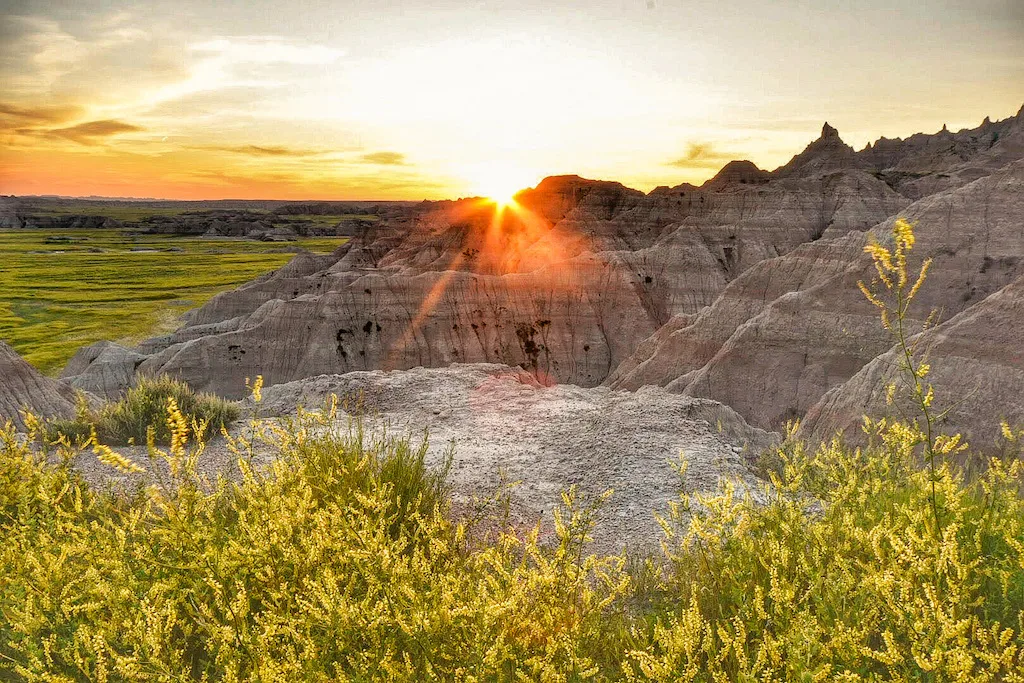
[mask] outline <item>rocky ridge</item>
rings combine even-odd
[[[747,162],[732,162],[704,186],[661,187],[646,195],[618,184],[567,176],[549,178],[517,196],[518,208],[502,212],[483,200],[423,203],[394,221],[380,221],[329,257],[297,256],[288,266],[219,297],[191,313],[176,333],[144,342],[138,372],[171,372],[199,388],[240,396],[245,378],[261,372],[271,385],[315,375],[481,361],[523,367],[547,381],[635,390],[654,383],[670,391],[722,401],[759,427],[772,428],[811,409],[827,393],[846,383],[891,344],[855,285],[872,274],[862,246],[870,239],[883,239],[897,214],[917,222],[921,247],[936,261],[914,318],[922,322],[931,308],[940,308],[944,320],[967,310],[1021,276],[1024,155],[1024,110],[1016,116],[969,130],[879,141],[858,152],[826,123],[820,137],[783,167],[768,173]]]

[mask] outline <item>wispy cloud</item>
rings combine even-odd
[[[59,124],[73,119],[81,113],[81,107],[71,105],[65,106],[33,106],[23,107],[8,103],[0,102],[0,118],[10,121],[17,121],[20,126],[28,124]]]
[[[396,152],[382,151],[380,152],[368,153],[361,156],[360,161],[367,164],[386,165],[406,165],[406,160],[405,155]]]
[[[322,155],[328,153],[320,150],[294,148],[283,146],[241,145],[235,146],[212,146],[196,148],[199,149],[262,157],[306,157]]]
[[[669,166],[688,169],[698,169],[717,168],[724,164],[741,156],[730,152],[718,150],[711,142],[695,142],[689,144],[685,155],[666,163]]]
[[[46,137],[67,139],[80,144],[88,145],[97,144],[100,140],[125,133],[140,132],[145,130],[144,128],[118,120],[100,120],[87,122],[64,128],[34,130],[30,129],[21,131],[30,134],[36,134]]]
[[[322,66],[334,63],[345,55],[345,50],[318,44],[305,44],[276,36],[248,36],[244,37],[220,37],[190,45],[188,51],[190,64],[188,77],[177,81],[155,91],[147,98],[150,106],[200,93],[235,88],[257,89],[285,85],[295,74],[291,72],[274,74],[273,69]]]
[[[245,37],[218,38],[193,45],[192,50],[197,53],[209,55],[232,63],[266,64],[286,64],[307,65],[328,64],[336,61],[345,55],[345,51],[324,45],[300,43],[276,36],[247,36]]]

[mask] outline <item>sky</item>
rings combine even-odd
[[[108,0],[3,0],[0,18],[0,193],[199,199],[434,199],[499,193],[536,184],[543,176],[567,173],[612,180],[646,191],[660,185],[703,182],[731,159],[750,159],[763,168],[775,169],[817,137],[826,119],[856,149],[877,138],[968,127],[1014,115],[1024,102],[1024,2],[1017,0],[643,0],[536,1],[456,0],[155,0],[149,3]]]

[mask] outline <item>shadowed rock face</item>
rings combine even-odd
[[[893,219],[888,219],[868,233],[853,232],[843,237],[806,244],[784,256],[759,263],[727,286],[716,302],[695,318],[662,328],[613,373],[606,383],[616,388],[635,388],[648,384],[661,384],[673,391],[723,401],[758,426],[776,426],[787,419],[803,415],[828,390],[843,383],[892,343],[878,322],[876,310],[864,300],[856,285],[859,280],[870,281],[874,272],[863,248],[868,239],[885,239]],[[916,224],[921,255],[935,258],[927,281],[911,314],[920,324],[934,308],[946,320],[1009,284],[1024,271],[1024,161],[1018,161],[976,182],[921,199],[901,213]]]
[[[124,389],[133,383],[136,369],[146,357],[136,352],[109,341],[101,341],[80,349],[64,368],[60,376],[63,383],[105,399],[116,399],[122,394]]]
[[[854,149],[843,142],[837,130],[826,122],[823,127],[820,137],[785,165],[774,172],[774,176],[781,177],[805,176],[809,174],[819,174],[854,168],[864,168],[864,164],[858,159]]]
[[[827,391],[844,383],[891,344],[855,284],[873,273],[862,248],[869,238],[883,239],[898,213],[918,222],[919,250],[936,261],[913,316],[922,321],[934,306],[948,319],[997,292],[1023,273],[1024,117],[1019,116],[972,130],[880,142],[857,153],[827,123],[819,139],[771,174],[747,162],[733,162],[703,187],[662,187],[646,195],[618,184],[565,176],[550,178],[518,195],[518,206],[502,212],[483,200],[425,203],[367,229],[331,256],[300,255],[285,267],[216,298],[188,315],[186,325],[172,335],[144,342],[139,371],[172,373],[200,388],[239,397],[246,378],[262,373],[270,385],[319,374],[478,362],[519,365],[551,381],[632,389],[651,384],[729,404],[754,425],[773,428],[813,407]]]
[[[27,216],[21,215],[13,206],[0,207],[0,229],[35,229],[58,230],[81,229],[117,229],[123,227],[119,221],[105,216],[83,215]]]
[[[0,340],[0,424],[12,421],[19,429],[24,427],[21,411],[27,410],[40,417],[70,417],[74,415],[76,396],[74,389],[42,375],[7,344]]]
[[[935,407],[938,412],[949,411],[939,425],[946,431],[962,433],[979,452],[990,449],[1004,419],[1014,426],[1024,425],[1024,343],[1024,277],[1018,277],[1005,287],[942,324],[926,331],[913,340],[927,357],[932,368],[927,380],[935,389]],[[870,361],[848,381],[830,390],[810,409],[800,431],[810,439],[817,441],[828,439],[841,432],[847,441],[862,442],[865,436],[860,428],[864,413],[878,417],[915,413],[913,407],[899,400],[894,407],[886,405],[886,387],[895,380],[899,363],[898,349],[894,347]]]
[[[703,185],[701,189],[719,190],[738,185],[760,185],[769,182],[772,178],[772,174],[759,168],[750,160],[729,161],[715,176]]]
[[[1024,106],[1016,116],[993,123],[987,117],[980,127],[954,132],[945,129],[934,135],[916,134],[904,140],[882,138],[857,154],[862,164],[903,195],[915,199],[944,190],[960,186],[989,174],[1006,164],[1024,157]]]

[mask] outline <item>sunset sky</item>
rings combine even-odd
[[[640,189],[706,180],[729,159],[746,158],[769,170],[782,164],[817,136],[826,119],[858,150],[869,140],[978,125],[985,116],[1005,119],[1024,104],[1024,2],[1017,0],[783,0],[398,1],[159,0],[152,2],[4,0],[0,31],[0,194],[51,194],[184,198],[424,199],[485,194],[502,185],[532,185],[545,175],[568,173],[620,181]]]

